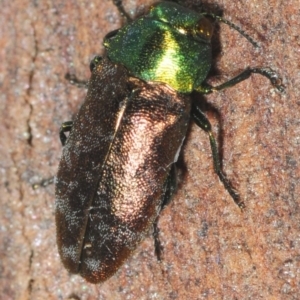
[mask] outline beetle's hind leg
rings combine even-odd
[[[244,203],[240,198],[239,194],[234,189],[231,185],[229,181],[224,174],[221,169],[221,164],[220,162],[218,148],[216,140],[212,132],[211,125],[209,121],[205,115],[201,110],[200,107],[195,104],[193,104],[191,113],[194,120],[197,125],[201,128],[208,134],[210,142],[212,152],[214,168],[221,181],[237,205],[242,209],[245,207]]]
[[[169,204],[175,191],[176,191],[177,185],[177,175],[176,166],[177,165],[173,164],[170,171],[165,184],[165,189],[164,187],[165,192],[162,198],[161,210],[167,205]],[[160,242],[159,235],[159,226],[158,228],[159,214],[153,224],[153,234],[154,242],[155,254],[159,262],[160,260],[161,262],[161,256],[163,249],[163,248]]]

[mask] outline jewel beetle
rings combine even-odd
[[[74,121],[63,123],[60,130],[60,138],[64,146],[56,181],[56,210],[57,242],[61,260],[68,271],[79,274],[89,282],[99,283],[104,281],[114,274],[153,227],[156,252],[159,257],[159,247],[157,221],[160,211],[169,202],[176,187],[176,163],[191,119],[208,134],[213,156],[214,169],[228,192],[239,207],[243,208],[244,204],[221,170],[217,146],[209,121],[196,102],[192,101],[190,94],[194,91],[206,94],[232,86],[246,79],[254,72],[266,76],[279,91],[283,91],[283,87],[276,73],[268,68],[248,68],[232,79],[218,86],[213,87],[205,82],[211,66],[212,56],[211,38],[213,33],[213,20],[225,23],[236,30],[252,43],[252,39],[239,28],[230,22],[213,14],[196,12],[173,2],[162,1],[151,7],[149,13],[106,35],[103,43],[106,49],[104,57],[95,57],[90,64],[91,74],[86,98]],[[113,0],[121,14],[129,19],[120,0]],[[65,132],[70,132],[67,138]]]

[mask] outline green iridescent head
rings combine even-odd
[[[210,21],[201,14],[171,2],[161,2],[151,8],[150,13],[107,35],[104,41],[104,45],[107,50],[107,54],[111,61],[123,64],[135,76],[146,81],[153,81],[166,83],[178,92],[189,93],[198,88],[206,78],[211,66],[211,39],[213,27]]]

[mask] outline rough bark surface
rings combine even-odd
[[[106,33],[120,26],[120,17],[110,1],[13,1],[4,1],[1,6],[0,125],[1,134],[0,157],[0,221],[0,299],[239,299],[300,299],[300,208],[299,123],[300,45],[299,40],[300,14],[298,1],[294,0],[288,2],[271,0],[251,1],[206,1],[222,11],[224,16],[240,26],[262,45],[258,51],[235,31],[221,24],[219,30],[221,50],[213,62],[222,76],[215,77],[214,82],[223,81],[248,66],[270,66],[279,72],[286,87],[286,94],[278,94],[264,77],[256,75],[235,87],[206,97],[207,114],[222,145],[223,168],[246,203],[246,209],[242,213],[233,202],[213,171],[208,139],[204,132],[192,124],[183,151],[184,170],[178,190],[172,202],[162,213],[159,224],[164,249],[162,262],[158,263],[154,255],[152,237],[146,239],[121,269],[111,278],[101,285],[88,284],[79,276],[69,275],[60,262],[55,241],[54,206],[54,185],[34,191],[31,184],[55,174],[62,148],[58,136],[59,125],[75,115],[85,96],[85,92],[69,84],[64,78],[65,72],[71,72],[84,79],[89,77],[89,61],[94,55],[103,53],[102,40]],[[142,11],[151,1],[125,1],[126,9],[133,15]]]

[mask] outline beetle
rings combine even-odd
[[[103,282],[114,274],[153,227],[156,253],[160,256],[157,222],[160,211],[168,204],[176,188],[176,163],[191,119],[208,134],[213,155],[214,169],[228,192],[239,207],[243,210],[244,204],[221,170],[217,144],[212,132],[210,122],[197,104],[191,100],[190,94],[193,90],[204,94],[230,87],[246,79],[253,73],[258,73],[268,78],[279,91],[284,91],[276,72],[268,68],[248,68],[232,79],[216,87],[207,84],[205,80],[211,67],[211,39],[213,32],[213,24],[209,18],[228,24],[253,43],[252,39],[234,24],[213,14],[195,12],[174,2],[160,2],[150,8],[149,13],[106,35],[103,42],[107,53],[102,57],[96,56],[90,64],[91,74],[86,98],[74,121],[63,123],[59,134],[64,147],[56,180],[56,212],[57,242],[60,256],[65,267],[72,273],[78,273],[88,281],[94,283]],[[121,14],[129,20],[121,1],[114,0]],[[70,132],[67,139],[65,132]]]

